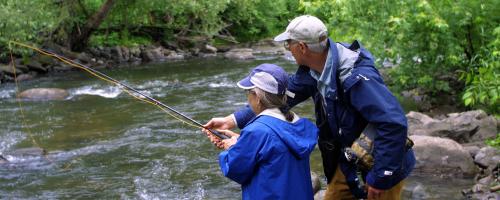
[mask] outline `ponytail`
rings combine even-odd
[[[288,105],[284,105],[286,106],[279,107],[279,109],[283,114],[284,115],[286,120],[290,122],[292,121],[294,117],[292,113],[291,113]]]
[[[288,106],[286,102],[287,100],[287,96],[285,95],[279,95],[270,93],[260,89],[261,88],[254,88],[253,90],[257,96],[258,99],[260,99],[260,103],[263,107],[267,109],[272,108],[278,108],[282,113],[284,115],[286,120],[290,122],[293,120],[294,116],[290,111],[290,107]]]

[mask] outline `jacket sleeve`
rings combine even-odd
[[[374,140],[374,149],[373,153],[375,161],[374,167],[367,173],[367,183],[373,187],[384,190],[393,187],[394,181],[390,181],[397,173],[401,173],[401,169],[405,153],[405,146],[407,135],[407,120],[403,111],[397,100],[388,89],[378,74],[368,72],[368,74],[353,74],[352,77],[357,79],[350,89],[349,96],[352,106],[370,123],[374,125],[376,129],[376,134]]]
[[[309,74],[309,69],[305,66],[299,66],[297,72],[293,75],[289,77],[288,86],[289,91],[295,94],[293,98],[288,96],[287,105],[291,108],[300,103],[306,100],[313,95],[316,87],[316,82]],[[245,127],[248,122],[256,116],[248,105],[246,105],[235,112],[234,114],[236,121],[237,126],[241,129]]]
[[[243,130],[236,144],[231,147],[227,150],[220,153],[219,156],[219,164],[222,172],[225,176],[238,183],[243,184],[250,180],[262,156],[266,154],[262,148],[266,141],[266,134],[260,134],[253,131],[253,132]]]

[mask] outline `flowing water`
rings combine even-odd
[[[80,70],[61,74],[54,74],[20,84],[20,90],[42,87],[53,87],[67,89],[71,95],[64,101],[22,101],[20,106],[16,100],[15,84],[0,84],[0,155],[4,155],[10,163],[0,165],[0,199],[241,199],[239,185],[223,177],[218,168],[217,155],[220,150],[216,149],[198,129],[188,126],[164,113],[156,107],[134,99],[119,89]],[[233,61],[221,59],[194,60],[115,68],[101,71],[143,92],[203,123],[215,116],[225,116],[246,103],[245,93],[235,86],[235,82],[245,76],[253,66],[267,62],[283,66],[289,73],[293,73],[296,67],[290,60],[272,57],[260,57],[252,61]],[[460,199],[459,191],[472,185],[472,181],[455,179],[452,185],[449,180],[412,176],[405,189],[405,197],[416,199]],[[293,109],[301,116],[312,118],[313,114],[312,101]],[[322,170],[319,151],[315,150],[311,158],[311,169],[321,175]],[[39,156],[35,153],[17,152],[21,148],[41,147],[49,153],[45,156]],[[411,192],[423,189],[417,196]]]

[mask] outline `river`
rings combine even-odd
[[[16,86],[12,83],[0,85],[0,154],[4,154],[11,163],[0,165],[0,199],[226,199],[241,199],[239,185],[223,177],[218,167],[217,155],[220,150],[216,149],[198,129],[188,126],[166,114],[156,107],[134,99],[119,89],[80,70],[58,74],[52,74],[19,84],[19,90],[41,87],[53,87],[67,89],[71,95],[64,101],[22,101],[20,106],[15,97]],[[151,96],[203,123],[215,116],[225,116],[241,106],[245,105],[246,99],[244,92],[235,85],[236,81],[247,75],[250,69],[258,64],[268,62],[283,66],[289,73],[293,73],[296,67],[289,59],[261,56],[251,61],[236,61],[214,58],[120,67],[101,71]],[[460,191],[471,186],[473,180],[451,179],[414,175],[407,182],[404,194],[406,199],[461,199]],[[10,156],[8,152],[27,147],[39,147],[48,151],[48,156],[18,155]],[[293,109],[300,115],[313,119],[312,101]],[[312,171],[322,174],[320,153],[316,149],[311,158]],[[423,191],[416,195],[415,190]]]

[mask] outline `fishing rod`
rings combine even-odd
[[[83,69],[88,72],[104,80],[106,80],[127,89],[123,91],[125,91],[131,95],[137,98],[136,96],[127,91],[128,90],[133,92],[139,95],[148,100],[148,101],[138,98],[143,101],[150,103],[159,107],[163,110],[166,109],[187,120],[192,123],[197,127],[206,129],[216,136],[221,139],[228,139],[228,136],[217,131],[212,129],[205,128],[202,124],[169,106],[141,92],[136,89],[121,82],[99,71],[65,57],[52,52],[34,47],[14,41],[8,42],[11,43],[28,48],[32,49],[41,53],[48,56],[54,57],[66,63],[79,68]],[[183,122],[183,120],[176,117],[172,115],[174,118],[178,119]]]

